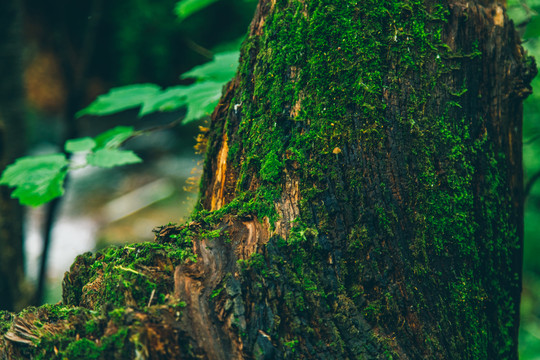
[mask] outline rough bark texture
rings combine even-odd
[[[0,84],[0,169],[2,170],[17,158],[23,155],[25,141],[22,78],[22,41],[21,36],[22,30],[21,9],[19,1],[6,0],[0,3],[0,33],[2,37],[0,41],[0,70],[2,74]],[[11,199],[9,189],[3,185],[0,189],[0,309],[13,311],[19,310],[24,306],[22,286],[24,278],[23,243],[22,225],[23,213],[22,208],[15,200]]]
[[[65,278],[63,304],[74,307],[72,317],[63,306],[38,309],[22,315],[5,314],[3,354],[38,354],[45,356],[116,358],[120,356],[144,358],[257,359],[303,358],[334,359],[517,359],[522,227],[521,104],[535,70],[534,62],[525,56],[501,4],[483,1],[409,1],[261,0],[244,45],[237,77],[224,89],[224,95],[214,113],[201,189],[201,205],[188,225],[159,227],[154,244],[134,245],[79,257]]]

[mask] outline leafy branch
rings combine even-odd
[[[119,126],[103,133],[94,138],[88,137],[66,141],[65,151],[69,153],[87,152],[85,165],[76,165],[68,160],[64,153],[36,156],[30,156],[17,159],[15,163],[8,166],[3,173],[0,179],[0,184],[16,187],[11,196],[19,199],[20,203],[24,205],[38,206],[64,194],[64,181],[68,171],[88,165],[108,168],[143,161],[130,150],[122,150],[118,148],[124,140],[133,135],[134,131],[132,127],[123,127]]]
[[[132,151],[119,149],[127,140],[164,127],[135,131],[133,127],[118,126],[95,137],[85,137],[66,141],[64,148],[65,153],[22,157],[18,159],[4,170],[0,179],[0,184],[15,188],[11,195],[24,205],[38,206],[64,195],[64,182],[68,172],[88,165],[106,168],[138,163],[143,160]],[[182,79],[195,78],[196,82],[190,85],[181,85],[163,89],[153,84],[140,84],[114,88],[106,94],[100,96],[91,104],[77,113],[77,118],[85,115],[104,116],[139,107],[139,117],[156,112],[171,111],[187,107],[186,116],[166,126],[172,127],[181,121],[185,124],[208,115],[212,112],[220,97],[223,85],[235,75],[239,55],[238,50],[217,54],[212,62],[195,67],[181,76]],[[66,153],[86,153],[84,164],[76,164],[69,161]]]

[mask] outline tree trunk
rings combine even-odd
[[[0,41],[0,67],[2,74],[0,84],[0,169],[3,169],[17,158],[23,155],[25,142],[22,76],[22,23],[20,1],[3,0],[0,4],[0,33],[2,37]],[[10,190],[4,186],[0,190],[0,309],[13,311],[22,309],[24,304],[22,287],[24,279],[23,232],[23,210],[16,200],[10,198]]]
[[[213,117],[202,184],[200,206],[188,225],[157,228],[156,242],[79,256],[64,280],[63,305],[43,307],[20,316],[5,313],[3,353],[12,356],[44,355],[54,358],[86,358],[290,359],[517,359],[522,238],[521,102],[530,92],[529,83],[536,70],[533,60],[525,56],[513,27],[500,4],[487,1],[409,1],[261,0],[243,47],[238,75],[226,88]]]

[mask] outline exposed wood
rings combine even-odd
[[[224,133],[221,142],[221,147],[219,151],[217,162],[217,171],[215,177],[216,190],[212,198],[211,210],[216,210],[220,209],[223,205],[225,185],[226,181],[225,175],[227,171],[227,158],[229,150],[227,142],[227,137],[226,133]]]

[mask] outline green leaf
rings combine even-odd
[[[540,36],[540,16],[536,15],[534,15],[530,21],[526,26],[526,28],[525,32],[523,36],[523,39],[527,39],[536,38]]]
[[[210,115],[217,104],[221,96],[222,88],[225,82],[207,81],[203,81],[187,86],[178,86],[166,89],[163,93],[159,95],[147,100],[141,109],[140,114],[141,116],[158,111],[167,111],[174,110],[182,106],[187,106],[188,110],[185,118],[183,122],[186,123]]]
[[[217,104],[221,96],[223,86],[235,75],[238,64],[239,52],[235,50],[216,54],[214,60],[205,64],[195,67],[181,76],[182,79],[194,77],[200,80],[196,83],[186,87],[186,97],[185,102],[188,107],[188,111],[184,120],[185,123],[210,115]]]
[[[177,3],[175,8],[175,12],[181,22],[182,21],[194,13],[199,11],[207,7],[219,0],[182,0]]]
[[[161,92],[161,88],[157,85],[153,84],[137,84],[111,89],[108,94],[101,95],[87,107],[77,112],[76,117],[80,117],[84,115],[96,115],[101,116],[116,113],[125,110],[141,106],[145,100],[152,96],[159,94]]]
[[[10,195],[14,198],[18,198],[21,204],[25,205],[38,206],[64,194],[63,184],[67,171],[67,166],[69,163],[64,154],[53,154],[51,155],[33,156],[20,158],[13,164],[9,165],[3,173],[0,179],[0,183],[12,187],[16,187],[15,191]]]
[[[133,151],[107,148],[103,148],[105,149],[100,149],[93,153],[87,154],[87,160],[90,165],[101,167],[109,168],[122,165],[137,163],[142,162],[142,159],[136,155]]]
[[[180,85],[161,90],[159,86],[150,84],[134,85],[113,89],[107,94],[99,96],[91,105],[79,112],[78,117],[85,114],[98,115],[106,115],[130,108],[140,107],[139,116],[143,116],[158,111],[172,111],[184,106],[189,108],[184,122],[189,122],[211,114],[220,97],[223,85],[234,76],[238,65],[239,51],[229,51],[216,54],[214,60],[205,64],[195,67],[181,76],[183,79],[194,77],[199,81],[189,86]],[[103,145],[102,135],[96,137],[96,148],[111,147],[118,147],[116,146]],[[133,132],[117,141],[118,144],[130,137]]]
[[[184,99],[185,95],[186,87],[182,86],[173,87],[162,90],[159,86],[151,84],[143,84],[141,85],[133,85],[111,89],[107,94],[100,96],[86,108],[77,113],[77,117],[85,115],[90,115],[101,116],[108,115],[132,108],[141,107],[138,116],[141,117],[150,113],[158,111],[170,111],[175,110],[185,105]]]
[[[88,137],[84,137],[82,138],[74,139],[66,141],[65,146],[65,151],[70,153],[86,151],[92,150],[96,145],[96,143],[93,138]]]
[[[216,54],[213,60],[204,64],[193,68],[181,76],[182,79],[192,78],[222,82],[226,82],[235,76],[239,61],[239,51],[235,50]]]
[[[95,149],[96,150],[107,148],[118,148],[126,140],[130,137],[135,133],[133,127],[119,126],[116,127],[100,134],[94,138],[96,144]]]
[[[143,116],[157,111],[170,111],[175,110],[185,105],[186,105],[186,98],[188,94],[188,87],[184,86],[177,86],[173,87],[170,87],[166,89],[158,95],[148,98],[144,103],[140,111],[139,116]]]
[[[188,111],[184,120],[183,123],[187,123],[201,118],[210,115],[220,99],[224,83],[220,82],[212,82],[208,81],[194,84],[190,86],[190,94],[186,101],[188,105]]]

